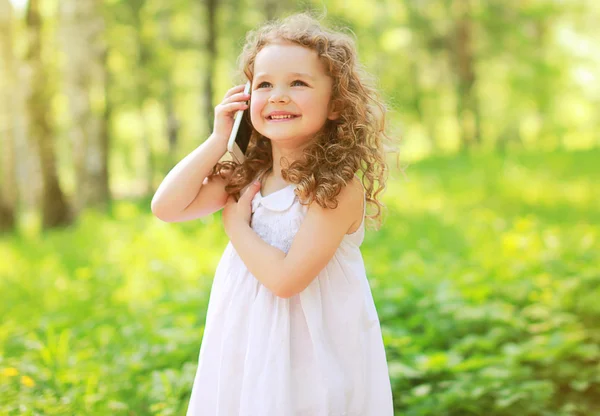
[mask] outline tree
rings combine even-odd
[[[9,0],[0,0],[0,146],[2,150],[0,164],[2,168],[0,175],[0,232],[13,229],[15,225],[16,198],[16,191],[17,187],[15,171],[15,151],[14,122],[15,118],[12,89],[16,78],[12,39],[12,8]]]
[[[172,71],[169,67],[165,67],[162,72],[164,81],[162,96],[163,106],[166,122],[166,129],[168,148],[167,162],[166,164],[169,171],[176,163],[176,151],[179,141],[179,137],[180,123],[177,115],[175,111],[174,101],[175,97],[175,88],[172,76]],[[171,24],[172,6],[170,3],[167,7],[166,4],[158,15],[159,25],[159,38],[164,49],[171,50]]]
[[[214,69],[217,58],[216,40],[217,38],[217,24],[216,15],[218,4],[218,0],[207,0],[202,2],[205,6],[207,25],[206,49],[207,57],[206,61],[207,63],[204,80],[204,99],[206,114],[209,130],[208,135],[213,131],[214,113],[212,98],[213,96]]]
[[[98,0],[74,0],[60,2],[60,13],[62,37],[66,60],[66,64],[63,69],[66,92],[69,99],[71,119],[70,134],[72,142],[76,181],[75,208],[77,212],[86,207],[107,207],[109,199],[108,169],[108,137],[105,124],[107,121],[104,115],[106,110],[104,57],[106,53],[106,46],[104,38],[104,20],[102,14],[102,2]]]
[[[42,227],[45,229],[69,224],[73,217],[59,183],[57,172],[52,121],[50,117],[51,97],[45,66],[42,57],[42,21],[39,9],[40,0],[29,0],[26,16],[26,27],[29,37],[28,48],[25,60],[28,78],[26,84],[28,88],[26,99],[30,142],[39,159],[41,174],[41,203]]]
[[[461,127],[462,149],[481,144],[480,131],[480,115],[476,92],[474,88],[476,83],[475,60],[475,53],[473,49],[473,26],[470,0],[464,0],[451,3],[455,12],[453,41],[450,54],[456,75],[457,97],[457,118]]]

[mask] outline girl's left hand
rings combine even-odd
[[[229,196],[223,209],[222,216],[223,224],[227,235],[231,238],[231,231],[236,227],[243,225],[249,225],[252,212],[252,200],[260,188],[260,182],[256,182],[249,185],[246,190],[242,194],[240,199],[236,202],[233,196]]]

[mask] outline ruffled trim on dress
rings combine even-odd
[[[255,195],[252,201],[252,214],[261,206],[270,211],[277,212],[284,212],[290,209],[298,197],[295,193],[296,184],[291,184],[264,197],[260,190]],[[364,192],[363,205],[363,212],[362,221],[358,229],[351,233],[344,236],[342,244],[349,242],[358,247],[362,244],[365,236],[366,195]],[[303,216],[295,218],[295,229],[298,230],[304,218]],[[303,205],[301,209],[305,214],[309,206]]]
[[[261,191],[257,192],[252,201],[252,213],[254,213],[260,205],[271,211],[280,212],[288,210],[294,203],[296,196],[295,192],[296,184],[291,184],[286,187],[276,191],[264,197],[262,196]]]

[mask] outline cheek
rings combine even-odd
[[[250,108],[249,106],[251,120],[254,124],[262,118],[261,113],[262,110],[264,106],[264,102],[263,104],[260,99],[255,99],[251,101],[250,102]]]
[[[325,111],[326,103],[322,97],[310,96],[302,96],[297,98],[296,102],[298,106],[302,109],[304,113],[313,114],[313,115],[318,114]]]

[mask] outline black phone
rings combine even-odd
[[[241,163],[245,160],[245,156],[249,143],[252,130],[252,126],[248,109],[244,110],[240,110],[236,113],[232,130],[228,143],[227,149],[237,163]],[[249,93],[251,85],[250,81],[248,81],[245,87],[244,93]]]

